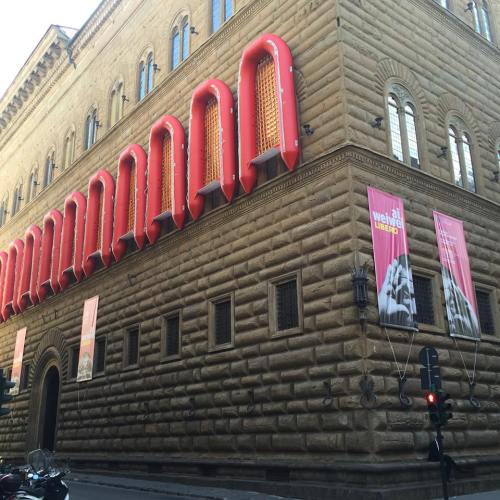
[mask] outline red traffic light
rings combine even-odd
[[[437,402],[437,398],[435,394],[433,393],[429,393],[425,396],[428,404],[434,404]]]

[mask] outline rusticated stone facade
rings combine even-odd
[[[58,366],[61,381],[55,450],[83,465],[117,467],[117,463],[152,471],[296,480],[288,492],[317,499],[325,490],[300,485],[301,480],[331,483],[346,499],[349,488],[355,498],[370,498],[368,491],[381,491],[391,498],[387,485],[408,482],[406,498],[436,497],[436,468],[425,462],[432,433],[420,387],[418,353],[424,344],[438,348],[444,385],[454,400],[454,415],[445,432],[445,445],[453,457],[465,457],[476,466],[476,486],[486,472],[498,472],[500,463],[500,189],[496,149],[500,134],[498,2],[490,2],[494,43],[490,44],[471,29],[471,16],[454,0],[448,12],[431,0],[259,0],[235,1],[235,14],[214,34],[209,35],[209,2],[105,0],[72,43],[76,69],[68,61],[60,33],[51,30],[0,104],[0,113],[9,103],[13,90],[49,48],[56,54],[31,94],[0,132],[0,191],[12,193],[19,177],[26,183],[30,168],[37,162],[42,169],[46,153],[54,144],[59,164],[64,134],[73,124],[76,129],[75,162],[0,229],[0,244],[3,249],[31,223],[39,223],[50,208],[61,208],[66,194],[75,189],[85,193],[89,177],[101,166],[116,175],[117,154],[133,141],[147,147],[149,128],[164,113],[176,115],[187,128],[190,97],[197,84],[212,76],[227,82],[236,97],[239,58],[245,45],[265,31],[282,36],[292,51],[302,136],[300,166],[290,174],[277,162],[277,175],[262,176],[253,194],[239,193],[229,206],[214,198],[199,221],[190,221],[182,231],[170,230],[155,243],[0,325],[0,366],[11,366],[17,329],[28,327],[24,359],[31,364],[29,386],[17,396],[0,432],[0,455],[17,459],[39,439],[41,386],[48,365]],[[409,356],[406,386],[413,406],[403,409],[399,401],[398,371],[385,331],[379,327],[366,187],[370,185],[404,198],[413,272],[432,278],[436,324],[422,326]],[[463,361],[470,371],[474,362],[474,344],[449,338],[432,213],[433,208],[463,220],[474,284],[491,295],[496,335],[483,335],[478,351],[475,393],[482,405],[478,411],[468,402],[469,384]],[[413,95],[416,111],[422,167],[418,170],[390,158],[385,96],[390,83],[402,84]],[[84,299],[100,295],[96,336],[106,339],[105,373],[78,384],[68,372],[70,348],[78,346]],[[270,332],[270,282],[295,272],[301,285],[303,331],[284,338]],[[447,120],[453,112],[462,118],[471,132],[478,194],[454,186],[449,158],[438,155],[447,141]],[[209,300],[230,293],[234,302],[234,348],[212,352],[208,338]],[[184,11],[199,34],[190,36],[190,57],[174,71],[169,70],[169,28]],[[163,359],[160,348],[163,316],[180,310],[182,347],[179,359]],[[351,268],[364,262],[370,266],[370,303],[364,329],[353,299]],[[137,61],[149,46],[159,67],[152,93],[137,103]],[[116,78],[124,79],[124,117],[108,130],[109,92]],[[124,369],[124,336],[128,327],[140,326],[139,368]],[[96,105],[101,125],[95,146],[83,152],[83,122],[90,106]],[[404,366],[411,338],[406,331],[388,331],[399,363]],[[373,384],[373,396],[362,405],[365,375]],[[411,484],[424,474],[428,488]],[[375,117],[383,117],[381,128],[371,126]],[[467,477],[455,491],[467,490]],[[306,135],[305,123],[315,132]]]

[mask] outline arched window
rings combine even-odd
[[[465,125],[462,120],[454,117],[448,128],[448,137],[450,154],[449,156],[455,184],[472,192],[476,192],[476,184],[473,165],[471,136],[465,129]]]
[[[140,250],[145,244],[145,220],[147,155],[141,146],[137,144],[131,144],[120,154],[115,199],[113,242],[112,248],[116,261],[120,260],[126,252],[128,239],[133,239]]]
[[[142,57],[139,66],[138,91],[138,101],[142,100],[153,89],[154,81],[154,63],[153,52],[150,51]]]
[[[29,202],[34,199],[37,193],[37,188],[39,184],[38,179],[38,167],[34,167],[31,172],[29,178],[28,183],[27,202]]]
[[[20,181],[16,186],[15,191],[14,189],[12,204],[11,215],[14,216],[20,210],[21,206],[21,201],[23,200],[22,193],[22,181]]]
[[[111,249],[113,226],[113,209],[115,188],[115,184],[113,176],[105,170],[101,169],[89,180],[87,205],[86,209],[83,266],[83,269],[86,276],[90,276],[98,265],[110,266],[112,261]]]
[[[0,205],[0,227],[1,227],[6,223],[8,211],[8,195],[5,195]]]
[[[389,133],[391,152],[394,158],[416,168],[420,167],[420,159],[417,128],[417,122],[415,106],[411,97],[407,90],[403,87],[399,85],[392,85],[387,98]]]
[[[438,4],[442,6],[443,8],[448,9],[448,0],[435,0]]]
[[[233,13],[233,0],[211,0],[211,23],[212,33],[217,31],[223,23],[231,17]]]
[[[75,131],[73,127],[66,135],[64,143],[63,154],[63,169],[70,167],[72,163],[74,158],[75,142]]]
[[[174,29],[172,33],[172,44],[171,65],[172,69],[175,69],[180,63],[180,34],[178,28],[174,28]]]
[[[235,161],[236,153],[234,147],[234,116],[233,109],[234,103],[231,91],[225,83],[219,80],[212,79],[204,82],[197,87],[192,95],[189,145],[188,200],[188,207],[194,220],[203,212],[205,195],[214,190],[220,188],[228,201],[232,200],[235,187]]]
[[[48,155],[46,159],[44,171],[43,188],[47,187],[54,179],[54,172],[56,167],[55,162],[55,152],[51,151]]]
[[[171,39],[171,68],[175,69],[182,61],[186,60],[189,55],[190,31],[189,20],[188,16],[181,16],[172,30]]]
[[[97,119],[97,109],[93,108],[87,115],[85,123],[85,128],[84,149],[87,150],[96,142],[97,136],[97,129],[100,125]]]
[[[500,176],[500,143],[497,143],[496,151],[497,165],[497,170],[494,177],[498,179]]]
[[[490,15],[489,10],[488,4],[486,0],[476,0],[471,2],[470,3],[470,9],[472,13],[475,31],[480,34],[490,42],[492,42],[491,25]]]
[[[110,102],[110,119],[109,123],[111,127],[117,123],[121,119],[123,115],[123,104],[124,100],[123,95],[123,81],[118,81],[114,83],[112,88]]]
[[[147,225],[146,230],[149,241],[152,245],[157,240],[160,234],[162,221],[171,216],[179,230],[183,227],[185,216],[185,202],[186,194],[185,190],[186,172],[185,141],[185,131],[178,119],[171,115],[165,115],[154,123],[151,129],[149,144],[147,187]]]
[[[246,192],[250,192],[256,183],[258,166],[279,154],[288,170],[293,170],[299,160],[300,148],[295,87],[292,69],[293,61],[290,49],[282,39],[273,34],[264,34],[252,42],[244,49],[240,64],[238,86],[238,124],[240,161],[239,172],[240,182]]]

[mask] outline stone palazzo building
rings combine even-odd
[[[412,498],[439,496],[438,468],[426,460],[432,433],[420,384],[419,350],[426,345],[438,349],[443,385],[453,399],[453,417],[445,431],[446,452],[469,467],[454,479],[455,493],[500,484],[500,62],[500,2],[480,0],[104,0],[79,31],[51,26],[0,101],[0,249],[5,251],[0,332],[0,367],[12,368],[17,331],[27,327],[19,390],[0,428],[0,456],[21,462],[27,450],[44,445],[88,469],[129,470],[198,478],[308,498]],[[380,328],[367,197],[368,185],[403,198],[420,328],[413,338],[407,331]],[[482,330],[480,344],[449,336],[432,210],[462,219]],[[176,177],[176,193],[161,187],[161,202],[177,206],[182,221],[173,218],[174,208],[156,220],[156,236],[137,232],[146,208],[154,190],[150,133],[156,121],[168,114],[186,142],[169,139],[182,161],[188,149],[186,172]],[[60,289],[57,234],[67,195],[80,191],[91,208],[89,181],[99,171],[97,199],[103,200],[106,182],[115,195],[96,207],[99,217],[83,210],[88,228],[72,232],[86,248],[95,269],[78,275],[76,259],[69,267],[71,280]],[[254,58],[254,80],[239,75],[246,49],[265,34],[275,34],[290,51],[297,112],[297,159],[283,155],[282,124],[294,131],[293,99],[281,110],[274,91],[280,63],[271,53]],[[84,300],[99,295],[92,380],[76,382]],[[364,266],[368,269],[368,308],[360,311],[355,301],[351,270]],[[126,212],[126,234],[104,262],[106,229],[117,232],[119,201]],[[250,188],[242,187],[242,157],[249,143],[260,156]],[[214,95],[200,98],[202,122],[190,121],[196,89],[209,79],[220,79]],[[251,123],[243,111],[242,82],[249,82],[256,101]],[[234,175],[221,179],[220,151],[233,150]],[[184,197],[195,181],[195,144],[199,144],[203,188]],[[173,165],[165,151],[160,182],[173,182]],[[118,158],[130,143],[139,145],[129,155],[120,180]],[[21,283],[23,249],[33,272]],[[223,98],[227,100],[228,128],[219,126]],[[35,260],[41,230],[51,241]],[[18,259],[9,279],[6,268]],[[250,122],[249,134],[237,133]],[[17,303],[19,290],[28,302]],[[471,381],[476,401],[470,402]],[[201,135],[191,133],[196,122]]]

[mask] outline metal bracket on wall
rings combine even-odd
[[[330,407],[333,403],[333,399],[331,381],[327,380],[323,382],[324,387],[325,386],[327,394],[326,395],[323,399],[322,402],[323,406],[328,407]]]
[[[481,408],[481,404],[479,400],[476,397],[474,391],[475,393],[475,382],[469,382],[469,398],[468,396],[469,401],[473,407],[474,409],[478,410]]]
[[[364,375],[361,379],[359,383],[359,387],[361,388],[362,394],[360,398],[360,402],[363,407],[368,409],[372,409],[375,405],[377,400],[376,396],[373,391],[374,391],[374,383],[373,378],[368,376],[369,375]]]
[[[255,410],[255,398],[254,391],[249,389],[248,394],[250,402],[247,406],[247,413],[250,414],[254,412]]]
[[[195,401],[194,397],[190,397],[189,400],[189,406],[187,410],[185,410],[184,414],[184,418],[187,419],[191,419],[195,417]]]
[[[400,403],[403,408],[409,408],[412,406],[413,402],[411,398],[407,395],[405,386],[407,381],[407,380],[406,376],[402,376],[398,381],[399,387],[399,397]]]

